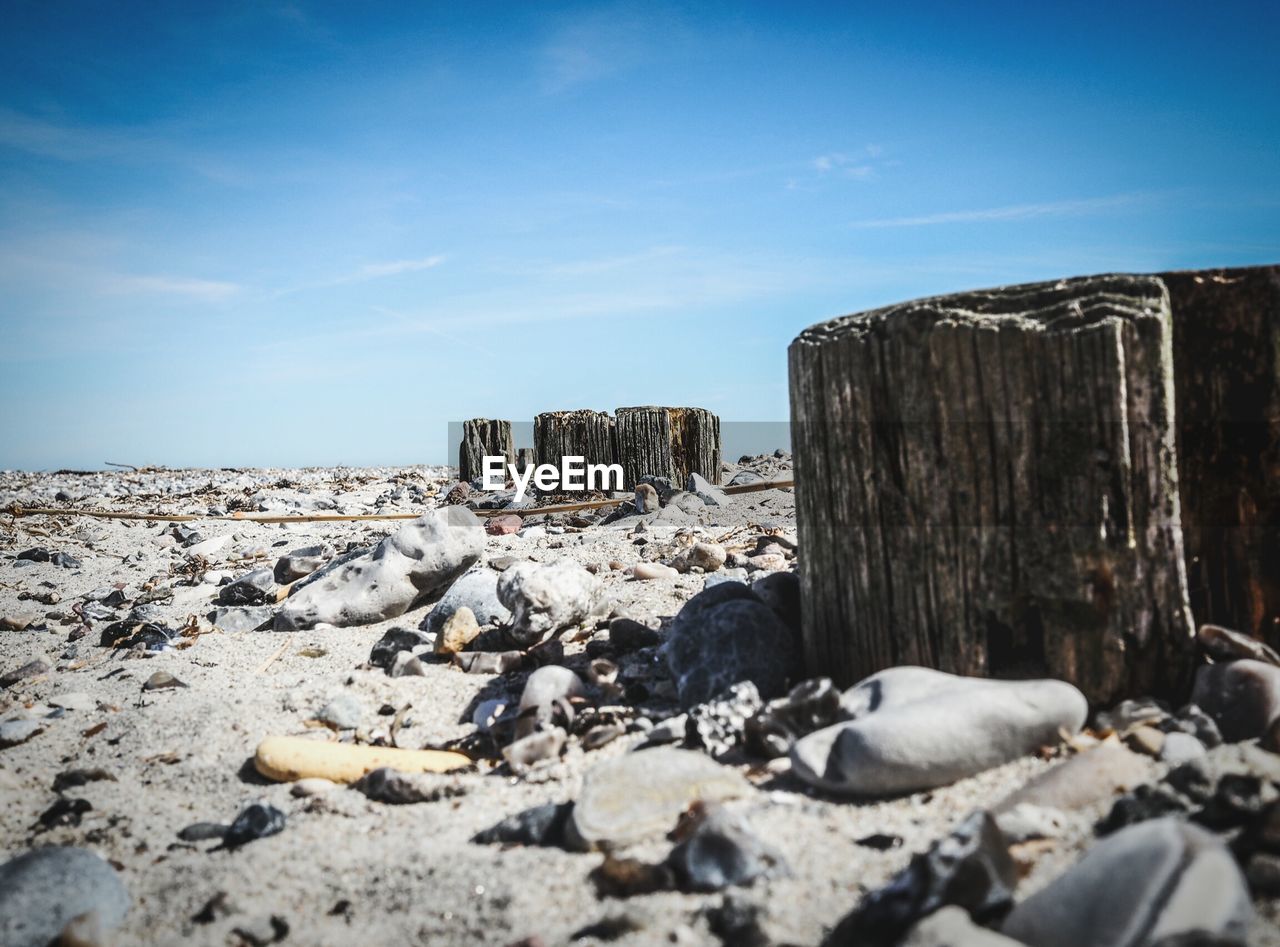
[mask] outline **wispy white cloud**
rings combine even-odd
[[[852,222],[851,226],[858,228],[887,228],[933,226],[947,224],[1022,220],[1047,217],[1082,216],[1103,212],[1152,200],[1152,195],[1141,193],[1129,193],[1104,197],[1037,203],[1029,203],[963,211],[937,213],[928,215],[867,219]]]
[[[834,175],[862,180],[875,177],[878,167],[885,165],[877,160],[885,153],[883,147],[877,144],[869,144],[856,153],[833,152],[820,155],[812,160],[812,167],[821,175]]]
[[[603,79],[631,68],[661,51],[666,53],[687,40],[687,30],[682,22],[670,15],[649,9],[643,17],[627,6],[618,5],[575,17],[555,31],[539,52],[542,90],[548,94],[557,94]]]
[[[433,268],[444,262],[445,257],[441,255],[432,255],[424,258],[372,263],[364,265],[350,279],[373,279],[398,275],[410,272],[417,272]]]
[[[211,302],[223,300],[241,291],[242,286],[231,282],[173,276],[150,275],[146,276],[120,276],[109,279],[104,287],[105,292],[125,294],[135,293],[179,296],[194,300]]]

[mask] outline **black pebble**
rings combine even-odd
[[[224,841],[227,847],[235,847],[262,838],[280,833],[285,828],[286,818],[283,812],[270,805],[255,803],[242,810],[225,834]]]

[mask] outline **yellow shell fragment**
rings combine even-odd
[[[466,754],[442,750],[413,750],[319,741],[301,737],[273,736],[265,739],[259,744],[255,757],[255,767],[262,776],[277,781],[291,781],[313,777],[326,778],[339,783],[350,783],[358,780],[370,771],[383,767],[389,767],[405,773],[443,773],[468,766],[472,761]]]

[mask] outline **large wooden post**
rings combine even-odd
[[[1280,647],[1280,266],[1161,274],[1172,302],[1179,472],[1191,607],[1197,620],[1244,630]]]
[[[916,664],[967,674],[1059,677],[1074,683],[1096,702],[1128,694],[1181,692],[1189,675],[1191,626],[1183,554],[1174,430],[1172,334],[1168,293],[1156,277],[1107,276],[933,298],[842,318],[805,330],[790,347],[791,400],[806,660],[810,669],[846,684],[889,665]]]
[[[719,417],[704,409],[645,406],[616,409],[618,450],[626,487],[631,488],[644,476],[668,477],[679,488],[684,488],[688,475],[695,472],[714,485],[720,481],[721,447]]]
[[[505,464],[514,463],[515,455],[510,421],[479,418],[463,421],[463,437],[459,450],[459,478],[464,481],[470,481],[483,475],[483,456],[503,456]]]

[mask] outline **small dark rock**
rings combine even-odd
[[[561,803],[549,803],[519,812],[476,834],[471,841],[480,844],[513,844],[552,847],[564,847],[564,830],[573,807],[573,802]]]
[[[221,588],[219,603],[225,605],[255,605],[275,602],[276,584],[271,570],[263,568],[254,570],[238,578]]]
[[[758,878],[786,872],[786,866],[781,856],[758,838],[743,819],[733,815],[717,804],[695,804],[689,819],[693,827],[680,830],[684,836],[671,852],[667,860],[681,888],[686,891],[709,892],[732,886],[749,885]]]
[[[282,832],[286,824],[285,814],[274,807],[266,804],[254,803],[243,809],[230,826],[223,841],[227,847],[237,847],[246,843]]]
[[[1251,659],[1274,665],[1280,666],[1280,654],[1261,641],[1241,632],[1210,624],[1206,624],[1200,627],[1196,637],[1197,643],[1201,651],[1216,662],[1226,662],[1242,659]]]
[[[658,645],[662,640],[661,633],[633,619],[623,617],[613,619],[609,625],[609,641],[619,651],[628,652]]]
[[[222,823],[199,822],[184,827],[177,834],[179,839],[188,842],[197,842],[218,839],[224,839],[231,827]]]
[[[54,792],[61,793],[70,788],[77,788],[91,782],[102,781],[115,781],[116,777],[104,769],[97,768],[93,769],[75,769],[63,771],[55,777],[52,786]]]
[[[38,823],[45,828],[62,827],[67,826],[74,827],[79,825],[85,812],[92,811],[93,807],[86,799],[59,797],[53,804],[39,816]]]
[[[411,651],[430,646],[431,637],[418,630],[402,627],[392,627],[372,647],[369,661],[373,666],[388,670],[392,667],[398,654],[402,651]]]

